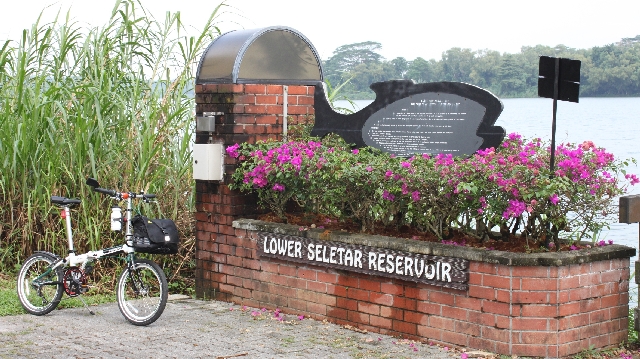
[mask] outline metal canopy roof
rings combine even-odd
[[[196,84],[211,83],[261,83],[314,84],[323,81],[321,62],[316,50],[306,37],[297,31],[287,27],[265,27],[267,28],[239,30],[226,33],[215,39],[209,46],[201,58],[196,77]]]

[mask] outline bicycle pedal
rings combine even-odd
[[[85,274],[91,274],[94,268],[92,265],[87,265],[84,270]]]

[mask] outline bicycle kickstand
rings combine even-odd
[[[82,302],[84,306],[89,312],[91,315],[95,315],[95,314],[89,307],[85,301],[82,297],[81,295],[77,297],[82,301]]]

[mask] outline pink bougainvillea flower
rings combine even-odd
[[[298,318],[298,320],[303,320],[304,319],[304,315],[299,315]]]
[[[300,156],[296,156],[290,160],[291,164],[298,170],[299,170],[302,163],[302,157]]]
[[[464,359],[468,359],[468,354],[466,353],[461,353],[461,357],[459,358]]]
[[[261,188],[267,185],[267,180],[264,178],[254,178],[253,181],[253,183],[256,187]]]
[[[526,204],[523,202],[516,200],[511,200],[509,201],[509,205],[507,208],[503,213],[503,218],[506,219],[513,217],[515,218],[521,215],[526,209]]]
[[[587,151],[592,148],[595,148],[595,146],[593,142],[591,141],[584,141],[580,146],[581,149],[585,151]]]
[[[359,152],[359,150],[357,149],[353,149],[352,152],[354,154],[358,154]]]
[[[520,134],[516,133],[510,133],[508,136],[509,140],[513,141],[515,140],[519,140],[523,137]]]
[[[411,167],[411,163],[409,162],[401,162],[401,166],[404,168],[409,168]]]
[[[570,247],[571,252],[572,251],[580,249],[576,246],[572,244]]]
[[[413,191],[411,195],[412,196],[412,200],[416,202],[420,200],[420,192],[418,191]]]
[[[625,179],[629,180],[631,185],[634,185],[640,183],[640,179],[634,174],[626,174],[625,177]]]
[[[559,201],[559,197],[555,193],[549,197],[550,202],[554,205],[557,205]]]
[[[384,190],[382,195],[383,199],[391,201],[393,201],[395,200],[395,196],[386,190]]]
[[[238,143],[235,144],[226,148],[226,151],[228,155],[234,158],[237,158],[239,155],[238,150],[240,146]]]
[[[272,188],[274,191],[283,192],[285,190],[285,186],[281,184],[276,183]]]

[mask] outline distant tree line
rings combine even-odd
[[[490,50],[477,50],[453,48],[443,52],[440,60],[419,58],[409,61],[401,56],[388,61],[376,52],[382,48],[380,43],[371,41],[345,45],[338,47],[330,58],[323,62],[325,78],[334,88],[349,80],[340,93],[352,99],[371,99],[375,96],[368,86],[375,82],[397,79],[410,79],[418,83],[444,81],[452,81],[469,83],[489,90],[500,97],[536,97],[539,60],[541,55],[581,60],[581,75],[580,96],[640,96],[640,35],[633,38],[624,38],[620,42],[590,49],[575,49],[560,45],[553,47],[540,45],[522,47],[520,53],[511,54]]]

